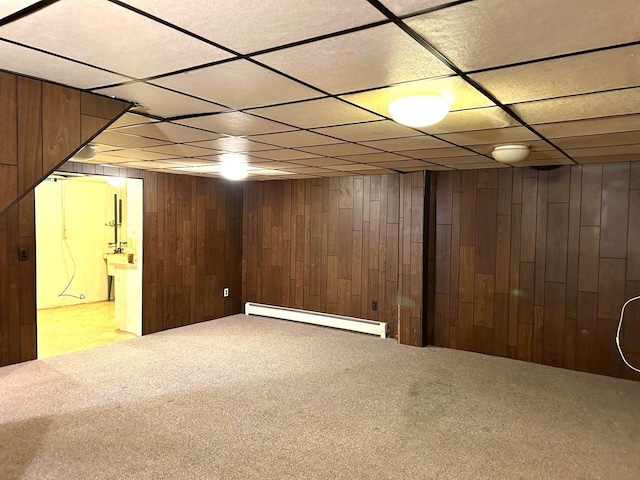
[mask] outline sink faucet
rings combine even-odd
[[[113,254],[124,253],[125,247],[127,246],[128,242],[116,242],[118,243],[113,242],[109,242],[107,246],[115,248]]]

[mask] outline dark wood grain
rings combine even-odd
[[[402,343],[424,346],[425,327],[422,310],[423,278],[423,247],[425,176],[422,172],[403,175],[342,177],[327,179],[246,183],[244,187],[243,233],[243,301],[252,301],[383,321],[388,323],[391,335],[398,335],[397,308],[401,307]],[[449,275],[445,273],[441,289],[449,289]],[[257,234],[251,234],[255,223],[261,228]],[[450,232],[441,241],[451,244]],[[447,193],[452,194],[451,185],[445,183]],[[286,212],[280,217],[273,216],[275,211]],[[374,300],[378,309],[372,310]]]
[[[2,127],[0,131],[0,147],[2,151],[0,162],[0,366],[34,359],[37,351],[36,332],[35,259],[35,212],[33,188],[53,169],[60,166],[66,158],[81,147],[80,130],[80,91],[0,71],[0,112],[2,116]],[[118,106],[110,122],[121,115],[129,107],[122,102],[105,99],[105,103],[115,102]],[[17,258],[19,250],[27,250],[27,259],[21,261]],[[39,267],[46,269],[46,261]],[[73,172],[78,167],[69,167]],[[95,97],[92,93],[86,96]]]
[[[546,281],[551,282],[555,282],[566,283],[567,277],[568,244],[569,224],[569,205],[566,203],[549,203],[547,212],[546,259],[545,273]]]
[[[20,106],[17,117],[18,128],[17,133],[19,162],[18,175],[18,187],[20,192],[24,192],[41,180],[43,176],[42,153],[42,83],[32,79],[19,77],[17,81],[17,93]]]
[[[445,328],[449,347],[508,356],[523,360],[633,379],[640,379],[622,366],[615,354],[613,325],[625,299],[640,293],[640,208],[640,167],[632,163],[568,166],[546,171],[527,168],[504,169],[496,174],[484,171],[466,171],[454,175],[453,193],[436,191],[436,202],[446,193],[445,205],[452,205],[451,223],[434,225],[434,258],[438,275],[448,274],[457,289],[457,309],[449,301],[448,319],[440,316],[434,328]],[[640,351],[640,335],[628,334],[624,348],[632,354]],[[496,209],[486,198],[497,188]],[[481,229],[493,220],[495,236]],[[488,257],[482,253],[494,250],[497,254]],[[459,214],[456,205],[456,195],[460,195]],[[446,241],[451,229],[451,243]],[[493,343],[488,347],[490,335]]]
[[[591,164],[582,166],[582,188],[581,211],[581,225],[594,226],[600,226],[600,218],[602,194],[602,184],[603,164]]]
[[[475,271],[479,273],[494,274],[496,270],[497,212],[497,189],[482,188],[477,190],[476,217],[476,242]]]
[[[80,92],[75,90],[52,84],[44,83],[42,90],[43,172],[47,174],[53,170],[81,146],[80,109]]]
[[[600,256],[608,258],[626,258],[627,252],[627,231],[629,211],[629,163],[614,163],[603,165],[602,189],[606,193],[602,197],[600,248]]]
[[[548,212],[549,204],[548,199],[549,181],[548,183],[549,173],[546,171],[539,172],[538,180],[536,214],[535,237],[535,262],[534,285],[534,305],[539,306],[544,306],[545,282],[545,273],[547,249],[548,217]],[[527,228],[532,229],[533,225]]]
[[[0,147],[2,151],[0,158],[0,164],[14,165],[18,165],[18,150],[17,133],[18,129],[17,120],[18,113],[17,86],[17,76],[4,72],[0,72],[0,117],[2,120],[0,131]],[[0,203],[0,211],[2,210]]]

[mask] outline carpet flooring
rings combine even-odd
[[[46,359],[0,368],[0,479],[470,479],[640,479],[640,383],[453,350],[399,346],[394,340],[258,317],[234,316]]]

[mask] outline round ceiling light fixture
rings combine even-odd
[[[509,144],[505,145],[500,145],[493,148],[492,155],[495,160],[502,163],[517,163],[526,159],[530,153],[530,148],[528,145],[516,144]]]
[[[80,159],[90,159],[96,156],[97,150],[95,146],[90,144],[89,144],[87,145],[86,145],[73,155],[73,158]]]
[[[223,154],[221,157],[220,172],[225,179],[236,181],[241,180],[247,177],[248,171],[245,158],[243,155],[233,154]]]
[[[390,115],[393,120],[403,125],[411,127],[426,127],[438,123],[448,114],[453,100],[453,96],[447,92],[435,93],[407,96],[395,99],[389,104],[388,109]]]

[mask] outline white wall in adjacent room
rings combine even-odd
[[[114,193],[124,199],[127,186],[119,187],[109,186],[104,180],[87,177],[43,181],[35,190],[36,204],[36,222],[37,308],[46,308],[107,300],[107,281],[106,266],[103,255],[114,248],[107,245],[114,240],[113,227],[104,225],[114,220]],[[126,227],[121,230],[126,233]]]

